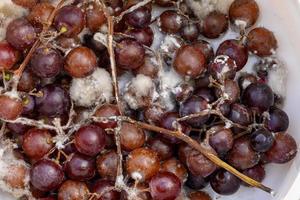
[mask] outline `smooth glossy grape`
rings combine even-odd
[[[211,179],[210,184],[214,191],[222,195],[229,195],[233,194],[238,191],[238,190],[240,186],[240,180],[232,174],[230,172],[223,170],[219,170]]]
[[[30,67],[33,73],[39,77],[42,78],[49,78],[54,77],[59,74],[63,67],[63,58],[61,54],[57,50],[45,47],[40,47],[42,48],[37,49],[33,55],[32,55],[30,63]]]
[[[222,126],[215,126],[210,129],[207,132],[209,139],[209,143],[219,155],[224,155],[232,148],[234,140],[232,131]]]
[[[269,112],[269,117],[270,118],[266,119],[266,124],[268,129],[273,132],[283,132],[287,130],[289,126],[289,119],[288,115],[284,111],[280,109],[275,107],[271,107],[270,111]]]
[[[0,70],[8,70],[12,68],[15,65],[19,58],[19,52],[12,47],[8,42],[4,41],[3,41],[1,42],[0,43]]]
[[[177,176],[172,173],[168,172],[159,172],[153,177],[152,178],[149,184],[150,189],[150,193],[153,199],[158,200],[169,200],[174,199],[179,195],[181,188],[181,184],[180,180]]]
[[[59,32],[68,37],[73,37],[80,33],[81,32],[85,25],[85,19],[84,14],[81,10],[81,9],[75,6],[69,5],[67,5],[58,10],[55,17],[54,21],[54,25],[58,31]]]
[[[18,117],[20,116],[23,111],[23,107],[22,102],[20,99],[15,99],[17,98],[10,97],[4,94],[5,95],[0,95],[0,118],[8,120],[14,120]]]
[[[34,128],[29,130],[25,133],[23,140],[22,148],[27,156],[33,159],[39,159],[41,158],[51,150],[54,145],[52,141],[52,137],[48,130],[38,129]]]
[[[263,128],[260,128],[251,134],[251,145],[254,150],[260,152],[265,152],[269,150],[272,146],[274,141],[274,137],[271,132]]]
[[[86,156],[78,154],[73,154],[67,162],[66,161],[65,167],[65,171],[68,177],[72,179],[73,180],[83,181],[84,180],[88,180],[94,177],[95,173],[95,160]]]
[[[204,18],[202,26],[202,34],[206,37],[212,39],[220,37],[221,34],[225,33],[228,29],[229,25],[228,18],[225,14],[222,13],[217,11],[214,11],[210,13]]]
[[[81,127],[75,134],[75,145],[78,151],[83,154],[89,156],[94,156],[98,154],[105,146],[106,141],[105,140],[105,134],[104,130],[97,126],[93,125],[88,125]]]
[[[213,90],[211,88],[205,87],[207,88],[200,88],[195,91],[194,95],[200,97],[202,97],[204,99],[209,103],[211,103],[215,101],[216,99],[216,97]]]
[[[9,24],[6,31],[8,34],[6,34],[6,41],[11,45],[18,50],[22,51],[32,46],[36,39],[36,35],[34,27],[24,18],[17,18],[9,23]]]
[[[249,139],[249,138],[244,136],[235,140],[232,148],[227,157],[228,163],[232,165],[234,167],[243,170],[250,168],[254,166],[258,163],[260,159],[260,155],[252,149],[250,140]]]
[[[62,182],[64,178],[64,174],[61,167],[56,163],[53,161],[45,159],[42,159],[37,162],[32,166],[30,174],[30,180],[32,185],[36,188],[41,191],[50,191],[55,189],[59,187],[59,186]]]
[[[261,83],[253,83],[247,87],[243,94],[242,100],[244,104],[254,109],[258,109],[259,111],[263,112],[269,109],[274,103],[274,94],[272,90],[267,84]]]

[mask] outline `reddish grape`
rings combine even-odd
[[[3,42],[0,42],[0,70],[9,70],[15,65],[19,58],[19,52],[14,49],[10,44],[5,41],[1,41]]]
[[[32,56],[31,58],[30,65],[32,72],[37,76],[41,78],[49,78],[54,77],[59,74],[61,70],[63,67],[63,58],[61,54],[57,50],[45,47],[40,47],[42,48],[38,48]]]
[[[229,11],[229,15],[231,23],[237,26],[243,26],[238,28],[240,28],[245,29],[243,28],[248,28],[254,25],[257,20],[259,16],[259,8],[255,0],[235,0],[231,5]]]
[[[97,65],[97,58],[94,52],[90,49],[86,47],[80,47],[72,49],[68,54],[66,58],[64,67],[67,72],[73,77],[78,78],[82,78],[87,76],[91,74],[96,69]]]
[[[223,97],[228,101],[231,103],[237,102],[239,100],[240,96],[240,89],[237,82],[233,80],[228,79],[226,80],[225,80],[222,87],[216,90],[216,95],[219,97]]]
[[[126,161],[126,165],[127,173],[135,180],[143,181],[148,180],[158,172],[160,167],[159,158],[156,152],[152,150],[145,148],[140,148],[134,150],[130,152]]]
[[[131,151],[138,148],[143,146],[145,142],[145,135],[144,131],[135,125],[130,123],[122,123],[122,125],[120,131],[120,141],[122,148],[123,149],[127,151]]]
[[[274,137],[271,132],[263,128],[260,128],[251,134],[251,145],[254,150],[260,152],[265,152],[269,150],[272,146],[274,141]]]
[[[206,60],[205,56],[202,52],[197,46],[189,45],[182,45],[176,52],[176,54],[173,62],[173,66],[176,71],[181,75],[193,78],[197,78],[198,77],[205,71],[206,67]]]
[[[229,195],[233,194],[238,191],[238,190],[240,186],[240,180],[232,174],[230,172],[223,170],[221,170],[213,176],[210,182],[210,184],[214,191],[222,195]]]
[[[108,151],[98,156],[97,159],[96,163],[98,172],[100,175],[102,177],[114,180],[117,175],[118,159],[119,158],[116,152],[114,151]]]
[[[48,19],[52,13],[54,9],[54,6],[49,3],[45,2],[41,2],[41,3],[36,4],[32,9],[27,17],[28,21],[32,24],[37,28],[42,28],[46,24]]]
[[[266,124],[268,129],[273,132],[283,132],[287,130],[289,126],[289,118],[287,114],[282,110],[278,108],[272,106],[269,112],[269,118],[266,119]]]
[[[43,95],[40,97],[36,97],[36,107],[39,114],[48,117],[54,117],[61,116],[65,113],[69,112],[70,104],[70,98],[66,91],[62,88],[58,86],[54,85],[47,85],[40,90],[40,91]]]
[[[7,120],[14,120],[18,117],[20,116],[23,111],[23,108],[22,101],[18,99],[8,96],[4,94],[5,95],[0,95],[0,118]]]
[[[273,145],[270,150],[266,152],[267,161],[268,160],[271,162],[280,164],[288,162],[294,158],[296,156],[298,149],[295,139],[290,135],[289,134],[277,133],[275,136],[275,140]]]
[[[178,157],[181,162],[186,165],[187,163],[187,159],[189,155],[192,151],[193,150],[192,147],[191,147],[185,143],[184,143],[180,145],[178,151]]]
[[[221,34],[225,33],[228,29],[229,24],[228,21],[228,17],[224,14],[220,12],[216,11],[212,11],[214,12],[209,13],[204,19],[202,27],[202,32],[204,36],[211,39],[218,38]]]
[[[24,189],[26,180],[27,179],[28,169],[26,166],[19,164],[10,164],[7,168],[5,173],[3,179],[6,184],[14,189]]]
[[[236,40],[227,40],[220,44],[220,45],[218,49],[217,50],[217,55],[226,55],[228,56],[236,62],[238,68],[237,71],[241,70],[246,64],[248,60],[248,51],[246,47],[240,42]]]
[[[188,23],[184,25],[183,25],[181,29],[180,33],[183,38],[184,39],[190,42],[192,42],[196,40],[197,40],[197,39],[199,35],[199,31],[198,26],[194,23]]]
[[[19,18],[10,22],[7,28],[6,33],[7,31],[6,37],[6,41],[11,45],[18,50],[22,51],[32,46],[36,39],[36,35],[35,30],[31,24],[24,18]]]
[[[37,162],[32,166],[30,174],[30,180],[32,185],[36,188],[41,191],[50,191],[56,189],[62,182],[64,178],[64,174],[62,168],[58,164],[53,161],[45,159],[42,159]]]
[[[207,132],[209,139],[209,143],[214,150],[216,150],[219,155],[224,155],[232,148],[234,140],[232,131],[229,129],[225,128],[222,126],[215,126],[210,129]]]
[[[86,15],[87,27],[93,32],[98,32],[101,27],[101,26],[105,24],[107,20],[104,12],[101,7],[100,5],[95,2],[92,2],[89,6],[89,7],[86,11]]]
[[[247,40],[247,46],[249,50],[250,51],[255,54],[261,57],[273,55],[277,48],[277,41],[273,33],[274,32],[272,32],[265,28],[260,27],[252,30],[248,33]]]
[[[161,166],[160,171],[164,171],[173,173],[174,174],[180,179],[182,183],[186,181],[188,174],[187,175],[187,170],[183,164],[181,162],[174,158],[171,158],[171,159],[164,161]]]
[[[150,193],[151,195],[154,200],[172,200],[176,198],[179,194],[181,190],[181,183],[178,177],[172,173],[168,172],[159,172],[153,177],[152,178],[149,184],[150,189]]]
[[[112,181],[107,180],[103,179],[99,179],[101,180],[98,180],[93,183],[91,191],[94,193],[100,194],[101,196],[96,200],[119,200],[120,198],[120,193],[117,191],[112,189],[110,189],[114,187],[114,182]]]
[[[145,55],[145,50],[143,46],[141,44],[136,41],[132,39],[124,39],[118,44],[116,50],[115,48],[116,56],[116,61],[119,67],[126,69],[135,69],[142,65],[144,63]]]
[[[94,156],[98,154],[105,146],[106,141],[105,140],[105,134],[104,130],[97,126],[93,125],[87,125],[82,127],[76,132],[74,142],[76,147],[79,152],[85,155],[90,156]]]
[[[137,41],[140,43],[149,47],[152,45],[154,38],[154,34],[151,28],[152,27],[144,27],[146,28],[142,28],[130,29],[125,33],[133,37]]]
[[[147,6],[143,6],[125,15],[125,20],[127,24],[134,27],[135,28],[143,28],[147,26],[151,23],[151,7]]]
[[[68,37],[73,37],[80,33],[84,27],[85,25],[85,18],[84,14],[81,10],[81,9],[75,6],[69,5],[67,5],[58,10],[55,17],[54,21],[54,25],[59,32]]]
[[[58,191],[58,195],[57,199],[60,200],[88,200],[90,196],[89,190],[86,184],[82,182],[77,181],[67,180],[61,185]]]
[[[28,130],[24,136],[22,147],[23,150],[26,155],[33,159],[39,159],[41,158],[51,150],[54,145],[53,146],[52,138],[51,134],[46,130],[33,128],[33,129]]]
[[[214,57],[214,51],[210,43],[204,40],[198,40],[192,44],[195,47],[202,52],[205,57],[207,63],[209,63]]]
[[[195,80],[195,88],[206,88],[210,86],[210,82],[209,77],[211,76],[207,73],[204,74]]]
[[[175,97],[176,101],[181,102],[183,102],[190,98],[193,94],[194,90],[193,86],[189,83],[183,82],[185,83],[182,83],[175,88],[173,92]]]
[[[267,111],[274,103],[274,94],[272,90],[267,84],[261,83],[254,83],[250,85],[249,85],[244,92],[242,98],[243,103],[248,106],[254,109],[257,109],[262,112]]]
[[[230,152],[229,152],[227,157],[228,163],[232,165],[234,167],[242,170],[250,168],[258,164],[260,158],[259,154],[252,149],[251,144],[251,143],[248,137],[243,137],[236,139],[234,142],[233,147]]]
[[[147,141],[148,147],[152,150],[158,153],[158,155],[161,160],[165,160],[171,158],[173,155],[173,146],[170,144],[164,141],[157,137],[155,138],[153,138]]]
[[[160,16],[158,20],[159,20],[158,22],[159,26],[163,32],[171,34],[175,34],[179,32],[183,24],[184,18],[184,17],[176,12],[177,11],[171,10],[166,10],[168,11],[164,11]]]
[[[65,165],[65,171],[68,177],[72,179],[73,180],[83,181],[84,180],[88,180],[94,177],[95,173],[95,160],[86,156],[78,154],[73,154],[68,160]]]
[[[206,193],[201,191],[196,191],[198,192],[193,192],[189,194],[189,196],[190,200],[212,200],[210,196]]]
[[[95,112],[95,116],[98,117],[106,117],[119,116],[120,114],[119,110],[117,105],[109,104],[104,104]],[[111,128],[115,128],[117,126],[117,122],[111,121],[104,121],[102,122],[97,122],[97,125],[104,129]]]
[[[121,0],[104,0],[105,5],[109,8],[109,10],[110,14],[115,15],[113,16],[120,14],[122,10],[123,6],[123,1]]]
[[[243,171],[243,175],[244,174],[249,177],[259,182],[262,182],[265,177],[265,170],[263,166],[261,165],[257,165],[252,168],[247,169]],[[248,184],[244,183],[244,185],[250,186]]]

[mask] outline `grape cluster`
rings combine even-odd
[[[178,199],[211,200],[210,194],[200,191],[209,184],[216,193],[223,195],[231,195],[238,191],[243,182],[228,169],[220,169],[220,162],[225,162],[252,179],[261,182],[265,176],[265,165],[269,163],[283,164],[292,160],[297,154],[297,145],[293,137],[288,133],[289,117],[276,102],[277,95],[268,84],[258,73],[243,73],[250,55],[258,59],[273,58],[278,45],[274,33],[266,28],[254,27],[260,13],[256,0],[234,0],[226,14],[216,9],[203,18],[197,18],[187,4],[173,0],[156,0],[152,2],[133,0],[90,1],[78,0],[66,5],[54,5],[50,1],[26,0],[13,0],[17,4],[29,9],[28,15],[10,22],[5,40],[0,42],[0,68],[2,72],[0,103],[0,116],[5,137],[14,142],[16,154],[30,166],[29,173],[19,166],[10,165],[17,175],[3,178],[7,185],[13,189],[30,190],[31,196],[41,200],[173,200]],[[210,42],[224,35],[231,28],[238,31],[240,37],[223,41],[214,51]],[[162,7],[159,16],[155,17],[153,11],[156,6]],[[157,33],[163,36],[161,44],[156,44]],[[220,161],[212,161],[211,157],[215,158]],[[29,183],[24,182],[29,176]]]

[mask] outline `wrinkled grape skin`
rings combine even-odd
[[[224,170],[220,170],[219,172],[214,175],[211,179],[210,184],[214,191],[222,195],[229,195],[233,194],[238,191],[238,190],[240,186],[240,180],[232,174],[229,172]]]
[[[119,116],[120,114],[119,110],[117,106],[112,104],[104,104],[95,112],[95,116],[98,117],[106,117]],[[109,121],[105,122],[97,122],[97,125],[104,129],[109,128],[115,128],[117,126],[117,122]]]
[[[216,55],[226,55],[233,59],[236,63],[238,68],[237,67],[237,71],[241,70],[246,64],[248,60],[248,51],[246,47],[241,43],[237,40],[236,40],[230,39],[232,40],[227,40],[220,44],[219,49],[218,47]]]
[[[20,18],[13,20],[8,26],[6,31],[7,31],[6,38],[7,42],[11,44],[12,46],[18,50],[23,51],[23,50],[28,48],[31,47],[34,42],[36,38],[36,35],[35,30],[31,24],[24,18]]]
[[[81,9],[76,7],[76,6],[69,5],[63,7],[57,12],[55,17],[54,20],[54,25],[58,31],[59,32],[63,30],[63,29],[67,29],[66,30],[63,34],[65,36],[69,37],[73,37],[80,33],[84,27],[85,23],[85,19],[84,14],[81,10]]]
[[[136,28],[143,28],[149,25],[151,21],[151,7],[145,6],[143,6],[139,8],[126,15],[125,14],[125,19],[128,25],[133,27]]]
[[[49,117],[55,117],[63,115],[63,114],[68,112],[70,107],[70,98],[66,91],[60,87],[55,85],[47,85],[40,90],[44,96],[40,97],[36,97],[36,107],[39,114],[42,115]]]
[[[28,21],[32,24],[37,28],[42,29],[43,25],[45,25],[47,21],[54,9],[54,6],[49,3],[45,2],[41,2],[41,3],[36,4],[32,9],[27,17]]]
[[[273,132],[283,132],[287,130],[289,126],[289,118],[287,114],[282,110],[278,108],[274,107],[272,107],[269,112],[269,116],[271,116],[266,120],[266,124],[268,129]]]
[[[266,152],[266,154],[267,160],[273,163],[276,163],[281,164],[286,163],[293,159],[296,155],[298,150],[297,149],[297,144],[294,138],[290,135],[286,133],[277,133],[275,136],[275,140],[273,145],[270,150]]]
[[[159,172],[153,177],[152,178],[149,184],[150,189],[150,193],[153,199],[158,200],[169,200],[174,199],[179,195],[181,187],[181,183],[178,177],[172,173],[168,172]]]
[[[254,109],[258,109],[259,111],[263,112],[269,109],[274,103],[274,94],[272,90],[267,84],[261,83],[254,83],[250,85],[249,85],[244,92],[242,98],[242,102],[246,105]]]
[[[252,149],[249,138],[247,137],[242,137],[235,140],[232,148],[230,152],[228,153],[227,158],[228,163],[232,165],[234,167],[242,170],[250,168],[254,166],[258,163],[260,159],[260,155]]]
[[[18,60],[19,56],[19,52],[12,47],[8,42],[3,41],[1,42],[0,43],[0,70],[7,70],[11,69]]]
[[[54,161],[43,159],[35,163],[32,167],[30,173],[30,180],[32,185],[36,188],[41,191],[50,191],[56,189],[62,182],[64,178],[64,174],[62,168],[57,164]]]
[[[44,78],[49,78],[54,77],[58,74],[59,74],[63,66],[63,58],[59,52],[57,50],[45,47],[36,50],[34,54],[32,55],[30,63],[30,67],[33,73],[39,77]]]

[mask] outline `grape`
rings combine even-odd
[[[271,132],[263,128],[257,130],[251,134],[251,145],[254,150],[260,152],[265,152],[269,150],[272,146],[274,141],[274,137]]]
[[[246,73],[247,74],[244,74],[240,77],[238,81],[240,88],[240,89],[244,91],[247,87],[253,83],[257,83],[258,81],[256,76],[255,75]]]
[[[12,68],[15,65],[19,58],[19,52],[13,48],[10,44],[4,41],[3,41],[1,42],[0,43],[0,70],[8,70]]]
[[[27,17],[28,21],[37,28],[38,28],[42,30],[43,26],[46,24],[48,19],[52,13],[54,9],[54,5],[53,7],[50,3],[44,2],[40,2],[42,3],[38,3],[35,5],[34,6]]]
[[[95,112],[95,116],[98,117],[106,117],[119,116],[120,114],[119,110],[117,105],[109,104],[104,104]],[[97,125],[104,129],[111,128],[115,128],[117,126],[117,122],[111,121],[105,121],[103,122],[97,122]]]
[[[188,178],[186,184],[189,188],[196,190],[200,190],[206,187],[208,183],[206,179],[201,176],[196,176],[190,173],[189,172]]]
[[[283,132],[287,130],[289,126],[289,118],[287,114],[282,110],[278,108],[272,106],[269,112],[269,117],[266,121],[267,128],[271,131],[274,132]]]
[[[145,142],[145,135],[144,131],[135,125],[130,123],[122,123],[122,125],[120,131],[120,142],[123,150],[124,149],[126,151],[131,151],[138,148],[143,146]]]
[[[296,156],[298,150],[296,142],[292,136],[288,134],[278,133],[276,134],[275,135],[275,140],[273,145],[270,150],[266,152],[266,158],[271,162],[280,164],[289,162],[291,160]]]
[[[193,23],[188,23],[184,25],[183,25],[181,29],[180,33],[183,38],[184,39],[190,42],[192,42],[196,40],[197,40],[197,39],[199,35],[199,30],[197,24]]]
[[[175,34],[179,32],[183,24],[184,19],[183,16],[179,14],[175,11],[171,10],[166,10],[168,11],[165,11],[160,15],[159,20],[158,22],[159,26],[163,32],[171,34]]]
[[[195,47],[202,52],[205,57],[206,61],[206,63],[209,63],[214,57],[214,51],[210,43],[204,40],[197,40],[197,41],[193,43],[194,48]]]
[[[118,159],[119,159],[118,155],[115,151],[111,150],[112,151],[108,151],[98,156],[97,159],[96,163],[98,172],[99,173],[101,177],[109,179],[115,179],[117,175]]]
[[[103,179],[99,179],[93,183],[91,191],[100,195],[102,196],[96,200],[119,200],[120,198],[120,193],[115,190],[110,189],[115,186],[113,181],[111,181]]]
[[[180,75],[189,77],[193,78],[197,78],[198,77],[205,71],[206,67],[206,60],[205,56],[202,52],[197,46],[187,45],[182,45],[176,52],[176,54],[173,62],[173,66],[174,68]]]
[[[237,82],[233,80],[228,79],[224,81],[223,86],[222,88],[216,90],[216,94],[218,97],[222,97],[226,98],[228,102],[233,103],[238,101],[240,97],[240,89]]]
[[[32,72],[36,75],[41,78],[49,78],[54,77],[59,74],[63,66],[63,58],[61,54],[56,50],[50,48],[44,47],[40,47],[42,48],[37,49],[31,58],[30,65]]]
[[[29,130],[25,133],[23,140],[22,149],[23,149],[25,154],[31,158],[34,159],[39,159],[41,158],[51,150],[54,145],[53,146],[52,137],[51,135],[47,130],[37,129],[34,128]]]
[[[267,84],[261,83],[254,83],[250,85],[249,85],[244,92],[242,98],[243,103],[248,106],[254,109],[258,109],[259,111],[263,112],[269,109],[274,103],[274,95],[272,90]]]
[[[245,106],[241,104],[235,103],[231,105],[231,110],[229,115],[229,119],[233,121],[234,123],[238,123],[238,124],[246,126],[250,124],[252,121],[251,113],[249,109]]]
[[[6,31],[7,32],[6,37],[6,41],[16,49],[22,51],[32,46],[36,39],[36,35],[35,30],[31,24],[24,18],[17,18],[9,23],[9,24]]]
[[[14,133],[22,135],[26,133],[26,131],[30,128],[26,125],[25,125],[18,123],[7,123],[7,128]]]
[[[172,200],[176,198],[179,194],[181,190],[181,183],[178,177],[172,173],[168,172],[159,172],[153,177],[152,178],[149,184],[150,189],[150,193],[153,199],[158,200]]]
[[[176,100],[178,102],[183,102],[190,98],[193,94],[194,90],[193,86],[189,83],[182,83],[176,87],[173,92]],[[203,94],[202,92],[203,96],[204,96],[208,98],[209,95],[205,96],[207,93],[204,92]],[[200,94],[199,96],[201,96]]]
[[[228,29],[229,24],[228,21],[228,17],[224,14],[217,11],[214,11],[210,13],[204,18],[202,28],[202,32],[205,37],[212,39],[220,37],[221,34],[226,32]]]
[[[23,107],[24,105],[22,115],[28,116],[32,116],[35,108],[35,100],[33,96],[27,95],[25,95],[22,97],[23,101]]]
[[[56,189],[62,182],[64,178],[64,174],[61,167],[53,161],[45,159],[42,159],[35,163],[32,167],[30,173],[30,180],[32,185],[36,188],[41,191],[50,191]]]
[[[225,128],[221,126],[215,126],[210,129],[207,132],[209,139],[209,143],[214,150],[220,155],[224,155],[232,148],[234,140],[232,131],[229,129]]]
[[[40,91],[43,95],[40,97],[36,97],[36,107],[39,114],[49,117],[54,117],[61,116],[65,113],[69,112],[70,104],[70,98],[66,91],[60,87],[55,85],[47,85],[40,90]]]
[[[68,177],[72,179],[73,180],[83,181],[84,180],[88,180],[94,177],[95,173],[95,160],[83,155],[77,154],[73,154],[67,162],[66,161],[65,167],[65,171]]]
[[[6,95],[0,95],[0,118],[7,120],[14,120],[18,117],[20,116],[23,111],[23,107],[22,102],[18,99],[13,98]]]
[[[107,20],[104,12],[100,6],[96,3],[95,2],[91,2],[90,6],[86,11],[86,20],[87,26],[92,32],[96,32],[100,30],[101,26],[105,24]]]
[[[89,190],[86,184],[82,182],[77,181],[67,180],[60,186],[57,199],[60,200],[88,200],[90,195]]]
[[[3,178],[4,182],[10,187],[16,189],[24,189],[25,185],[25,181],[27,180],[27,175],[28,169],[26,166],[19,164],[9,164],[9,166],[7,166],[7,168]]]
[[[240,42],[236,40],[227,40],[220,44],[220,45],[218,49],[217,50],[217,55],[226,55],[228,56],[236,62],[238,69],[237,67],[237,71],[241,70],[246,64],[248,60],[248,52],[246,47]]]
[[[81,32],[85,25],[85,19],[84,14],[81,10],[81,9],[75,6],[69,5],[67,5],[58,10],[54,19],[54,25],[58,31],[62,33],[64,36],[69,37],[73,37],[77,35]]]
[[[215,101],[216,99],[216,97],[213,90],[210,88],[206,87],[204,88],[200,88],[195,91],[194,95],[200,97],[202,97],[204,99],[209,103],[211,103]]]
[[[78,151],[83,154],[89,156],[94,156],[98,154],[105,146],[106,141],[105,140],[105,134],[104,130],[97,126],[93,125],[88,125],[81,127],[75,134],[75,145]]]
[[[152,150],[158,153],[158,155],[161,160],[165,160],[171,158],[173,155],[173,150],[174,150],[172,145],[164,141],[157,137],[156,137],[147,141],[148,147]]]
[[[210,184],[214,191],[222,195],[229,195],[233,194],[238,191],[238,190],[240,186],[240,180],[232,174],[230,172],[223,170],[219,170],[211,179]]]
[[[144,64],[143,64],[138,68],[135,70],[134,71],[135,74],[142,74],[146,76],[148,76],[154,79],[155,78],[157,77],[159,71],[159,67],[153,62],[152,57],[146,55],[145,59]]]
[[[215,58],[213,61],[208,67],[209,72],[213,77],[214,78],[222,82],[223,81],[226,79],[234,79],[236,75],[237,66],[234,60],[229,57],[229,56],[224,55],[220,55],[216,57]]]
[[[196,191],[198,192],[193,192],[189,194],[189,196],[190,200],[212,200],[210,196],[206,193],[201,191]]]
[[[162,165],[161,166],[160,171],[162,172],[167,171],[165,172],[170,172],[174,174],[180,179],[182,183],[186,181],[188,175],[187,173],[187,169],[183,166],[181,162],[176,159],[173,158],[165,161],[164,161]]]
[[[126,30],[126,35],[127,34],[133,37],[134,39],[140,43],[149,47],[152,45],[154,38],[154,34],[151,28],[152,27],[146,27],[144,28],[131,29],[127,31]]]
[[[147,6],[143,6],[125,15],[125,19],[127,24],[135,28],[144,28],[150,24],[151,22],[151,7]]]
[[[265,170],[263,166],[261,165],[257,165],[252,168],[247,169],[243,171],[243,175],[244,174],[249,177],[259,182],[262,182],[265,177]],[[248,184],[244,183],[244,185],[250,186]]]
[[[155,0],[155,3],[160,6],[165,7],[169,7],[173,5],[174,5],[174,0]]]
[[[231,150],[228,154],[227,157],[228,163],[232,165],[234,167],[242,170],[250,168],[254,166],[258,163],[260,159],[260,155],[252,149],[250,140],[249,139],[249,138],[244,136],[235,140],[233,146]]]

